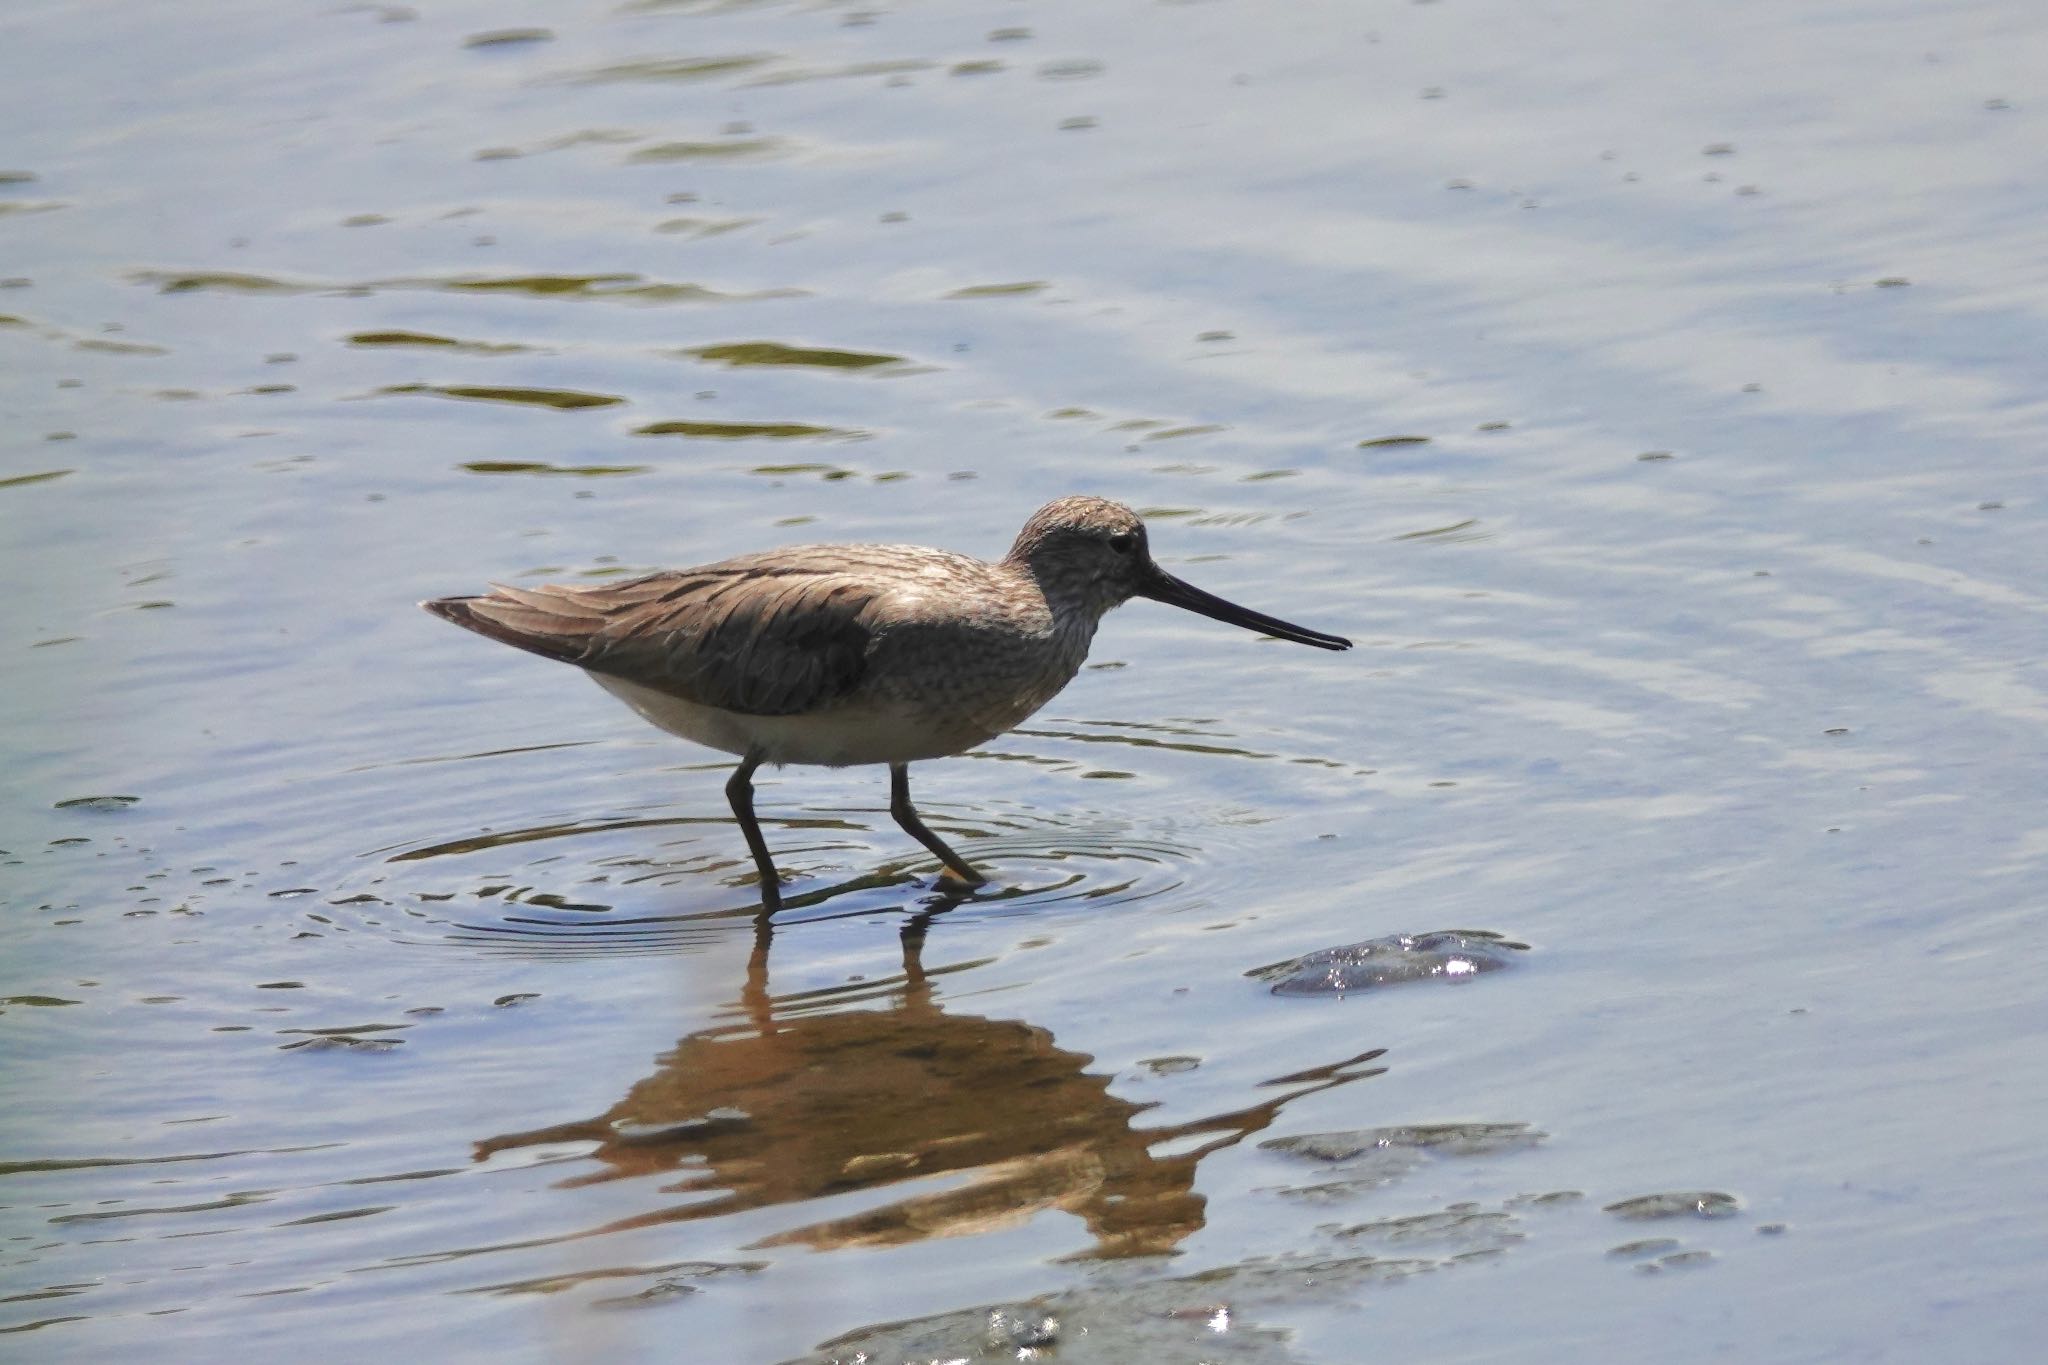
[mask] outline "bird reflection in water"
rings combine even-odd
[[[1263,1082],[1279,1093],[1237,1111],[1160,1129],[1133,1126],[1150,1105],[1112,1095],[1109,1077],[1086,1070],[1092,1058],[1057,1046],[1050,1032],[1026,1023],[944,1011],[920,957],[931,910],[905,926],[902,977],[878,984],[857,1009],[845,994],[777,1002],[768,987],[769,927],[760,925],[739,1006],[745,1020],[687,1035],[615,1106],[597,1118],[489,1138],[476,1145],[478,1160],[507,1149],[565,1142],[594,1142],[599,1169],[562,1181],[562,1187],[682,1171],[662,1192],[693,1197],[593,1229],[592,1234],[728,1215],[943,1175],[966,1175],[966,1182],[776,1234],[754,1246],[796,1244],[818,1249],[889,1245],[990,1231],[1056,1208],[1081,1218],[1095,1239],[1087,1257],[1166,1254],[1203,1225],[1205,1199],[1192,1188],[1201,1158],[1267,1127],[1291,1100],[1374,1074],[1380,1050]]]

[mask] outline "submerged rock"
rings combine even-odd
[[[54,803],[54,808],[62,810],[81,810],[104,812],[124,810],[140,802],[141,797],[134,795],[90,795],[60,800]]]
[[[1651,1194],[1622,1200],[1605,1206],[1603,1211],[1623,1219],[1640,1220],[1681,1217],[1716,1219],[1731,1217],[1740,1211],[1740,1202],[1735,1196],[1716,1191],[1677,1191]]]
[[[1269,983],[1276,995],[1335,995],[1408,982],[1436,979],[1457,981],[1506,967],[1529,946],[1488,930],[1453,930],[1384,937],[1318,951],[1290,960],[1255,969],[1246,975]]]
[[[1528,1149],[1541,1143],[1548,1135],[1524,1122],[1460,1122],[1454,1123],[1397,1126],[1296,1135],[1263,1140],[1259,1148],[1328,1164],[1338,1164],[1383,1151],[1396,1150],[1447,1156],[1486,1156]]]
[[[1318,1202],[1334,1202],[1400,1181],[1432,1158],[1478,1157],[1500,1155],[1534,1148],[1548,1137],[1546,1133],[1522,1122],[1461,1122],[1314,1133],[1266,1139],[1259,1144],[1259,1149],[1323,1166],[1325,1177],[1311,1184],[1278,1186],[1277,1193]]]

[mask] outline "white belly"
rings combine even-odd
[[[669,733],[739,757],[758,752],[769,763],[835,766],[911,762],[957,754],[992,737],[983,728],[951,725],[886,702],[853,703],[809,714],[781,716],[748,715],[702,705],[614,677],[590,671],[589,676],[646,720]]]

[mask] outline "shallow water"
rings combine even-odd
[[[2048,333],[2036,92],[2048,25],[2016,0],[1881,8],[1737,1],[1696,13],[1621,4],[1247,4],[646,4],[602,7],[15,4],[0,16],[0,406],[0,659],[8,806],[0,834],[0,1325],[9,1359],[288,1358],[899,1360],[1050,1349],[1071,1360],[2018,1359],[2041,1330],[2042,1172],[2048,638],[2039,361]],[[485,583],[619,574],[805,539],[912,541],[996,554],[1038,502],[1079,490],[1145,509],[1161,561],[1209,589],[1359,642],[1328,656],[1136,603],[1106,621],[1087,673],[1015,735],[914,774],[925,817],[995,880],[962,900],[888,817],[882,774],[791,769],[760,784],[791,907],[764,940],[718,757],[653,733],[574,673],[452,631],[411,604]],[[1323,949],[1451,928],[1529,945],[1505,972],[1336,995],[1276,996],[1252,971]]]

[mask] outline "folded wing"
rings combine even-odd
[[[790,564],[786,556],[737,559],[697,569],[657,573],[613,584],[519,588],[495,585],[489,595],[435,599],[421,605],[437,615],[500,642],[705,705],[752,715],[793,715],[815,710],[856,690],[864,675],[872,633],[869,618],[875,592],[848,574]]]

